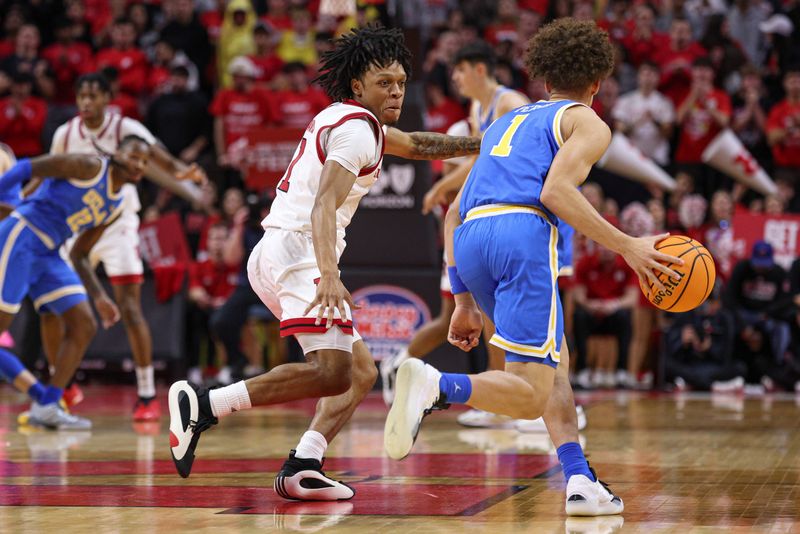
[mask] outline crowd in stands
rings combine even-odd
[[[547,97],[543,81],[529,78],[522,65],[527,41],[547,21],[564,16],[594,20],[609,33],[618,55],[614,73],[602,85],[593,105],[598,115],[676,179],[677,188],[669,194],[594,170],[582,192],[604,216],[631,234],[646,235],[670,230],[705,242],[716,260],[718,283],[707,303],[693,312],[677,316],[657,312],[642,295],[635,278],[619,258],[578,237],[575,244],[575,275],[563,281],[567,329],[577,356],[574,382],[583,387],[651,387],[654,371],[678,388],[740,389],[745,382],[800,392],[800,263],[781,268],[769,243],[759,242],[749,251],[735,250],[733,220],[737,213],[800,214],[800,196],[795,193],[800,174],[800,2],[793,0],[662,0],[654,2],[623,0],[441,0],[359,0],[357,12],[345,18],[322,14],[319,0],[56,0],[1,3],[0,17],[0,137],[20,158],[47,152],[54,129],[76,113],[73,83],[83,73],[100,71],[113,82],[112,110],[143,121],[174,156],[202,165],[211,179],[199,201],[190,204],[150,185],[143,185],[143,220],[154,220],[168,210],[179,210],[195,260],[189,268],[189,323],[194,333],[209,324],[209,340],[188,339],[188,354],[223,352],[241,373],[246,363],[257,368],[262,363],[248,353],[248,316],[258,302],[240,269],[259,234],[258,221],[269,203],[245,190],[239,143],[255,126],[302,128],[331,101],[313,84],[319,57],[337,34],[375,20],[411,28],[422,42],[415,79],[425,85],[425,129],[444,132],[469,110],[451,81],[452,59],[462,46],[481,39],[494,46],[498,59],[494,74],[500,83],[526,93],[533,101]],[[777,195],[760,196],[703,163],[701,155],[713,138],[729,127],[778,185]]]

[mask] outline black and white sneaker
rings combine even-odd
[[[177,470],[181,477],[186,478],[190,474],[194,458],[194,452],[202,432],[218,423],[218,419],[212,415],[207,389],[192,384],[183,380],[172,384],[169,391],[168,402],[170,417],[170,451]]]
[[[598,479],[594,470],[590,468],[595,480],[594,482],[584,475],[573,475],[568,480],[566,494],[566,514],[570,516],[600,516],[621,514],[624,509],[623,501],[610,490],[609,486]]]
[[[292,448],[288,458],[275,478],[274,487],[277,494],[286,499],[308,501],[327,501],[350,500],[355,494],[355,490],[343,482],[334,480],[326,476],[322,469],[322,462],[315,459],[296,458],[296,451]]]

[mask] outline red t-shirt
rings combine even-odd
[[[94,61],[91,47],[85,43],[76,42],[69,45],[57,43],[51,45],[43,50],[42,56],[51,66],[55,75],[56,91],[53,101],[60,104],[74,103],[75,97],[73,85],[75,81],[80,75],[94,71]]]
[[[650,39],[638,39],[632,32],[621,39],[621,43],[628,53],[629,62],[637,67],[645,60],[650,60],[652,61],[657,51],[669,47],[669,39],[668,35],[656,32],[653,32]]]
[[[223,263],[216,263],[209,259],[197,262],[192,262],[189,267],[189,288],[203,288],[214,301],[219,301],[220,304],[229,297],[237,285],[239,274],[239,265],[230,266]]]
[[[767,132],[782,129],[786,130],[787,136],[780,142],[772,146],[772,151],[775,164],[779,166],[800,168],[800,102],[792,104],[784,99],[773,107],[769,113],[766,126]]]
[[[507,24],[494,24],[489,26],[485,31],[485,36],[487,41],[492,44],[497,44],[504,40],[508,40],[513,42],[517,42],[517,30],[515,24],[505,23]]]
[[[442,133],[446,133],[448,128],[457,121],[463,119],[466,115],[462,106],[454,100],[445,98],[437,107],[428,107],[424,117],[425,130]]]
[[[685,99],[689,92],[691,83],[691,65],[694,60],[707,54],[706,49],[693,41],[685,50],[675,51],[669,46],[656,51],[653,57],[653,61],[658,64],[661,70],[661,77],[659,90],[669,98],[676,107]]]
[[[274,16],[266,15],[261,17],[261,19],[271,25],[274,29],[283,31],[292,29],[292,23],[290,15],[278,16]]]
[[[169,81],[170,77],[170,72],[167,67],[160,65],[153,65],[150,71],[148,82],[150,92],[155,93],[160,92]]]
[[[328,106],[331,102],[325,93],[318,89],[314,88],[309,88],[303,93],[299,93],[291,91],[281,91],[276,94],[276,99],[280,114],[283,119],[281,125],[287,127],[305,129],[316,115]]]
[[[124,93],[120,93],[110,101],[107,107],[107,112],[114,113],[137,120],[141,120],[137,100],[130,96]]]
[[[213,10],[211,11],[207,11],[201,14],[199,18],[201,24],[205,27],[211,41],[212,42],[217,42],[220,34],[221,26],[223,22],[224,15],[217,11]]]
[[[731,104],[729,96],[723,91],[714,88],[709,95],[696,101],[682,122],[678,146],[675,156],[675,161],[681,163],[702,163],[701,155],[707,146],[721,130],[720,126],[714,120],[708,110],[716,108],[730,117],[731,113]]]
[[[210,114],[223,119],[226,147],[249,133],[253,128],[271,123],[278,123],[280,116],[272,94],[265,90],[255,88],[246,93],[239,92],[234,89],[223,89],[217,92],[209,108]]]
[[[621,256],[616,255],[613,263],[604,268],[601,266],[597,253],[583,257],[577,264],[575,268],[575,284],[585,286],[587,298],[591,300],[608,300],[621,298],[629,286],[638,287],[638,279]]]
[[[45,101],[36,97],[29,97],[22,102],[19,111],[16,110],[12,99],[8,97],[0,100],[0,141],[9,145],[17,157],[34,156],[42,153],[41,136],[47,113],[47,105]]]
[[[147,89],[147,84],[149,67],[147,59],[144,53],[140,50],[136,48],[131,48],[127,50],[120,50],[113,48],[107,48],[99,51],[96,57],[97,68],[100,69],[107,66],[113,66],[119,71],[119,77],[120,89],[125,92],[133,96],[138,96]]]
[[[258,82],[269,82],[282,70],[284,63],[277,55],[273,54],[268,56],[249,56],[249,59],[255,64],[257,71],[255,80]]]

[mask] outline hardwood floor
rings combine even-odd
[[[329,449],[325,470],[354,485],[358,493],[352,501],[331,503],[286,502],[272,491],[272,478],[309,421],[315,403],[308,401],[236,413],[202,436],[192,477],[184,480],[177,476],[168,453],[167,418],[156,424],[133,424],[130,416],[136,392],[130,387],[89,387],[77,412],[94,420],[92,432],[50,432],[17,427],[15,415],[27,406],[26,398],[7,386],[0,389],[0,532],[212,532],[287,531],[312,532],[615,532],[800,532],[800,396],[776,395],[752,398],[698,394],[669,395],[607,392],[576,395],[586,408],[588,426],[581,436],[588,458],[599,474],[626,503],[625,513],[618,517],[591,519],[567,518],[564,514],[564,480],[550,441],[545,434],[522,434],[513,429],[466,429],[455,423],[455,408],[427,418],[411,456],[401,462],[392,462],[382,452],[382,429],[386,411],[378,395],[372,395]]]

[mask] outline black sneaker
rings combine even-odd
[[[207,389],[182,380],[174,383],[170,388],[168,398],[170,417],[170,451],[177,470],[181,477],[186,478],[190,474],[194,458],[194,451],[200,438],[200,433],[217,424],[219,419],[212,415]]]
[[[274,480],[274,488],[277,494],[286,499],[309,501],[327,501],[350,500],[355,494],[355,490],[343,482],[334,480],[326,476],[322,469],[322,462],[315,459],[296,458],[296,452],[294,448]]]

